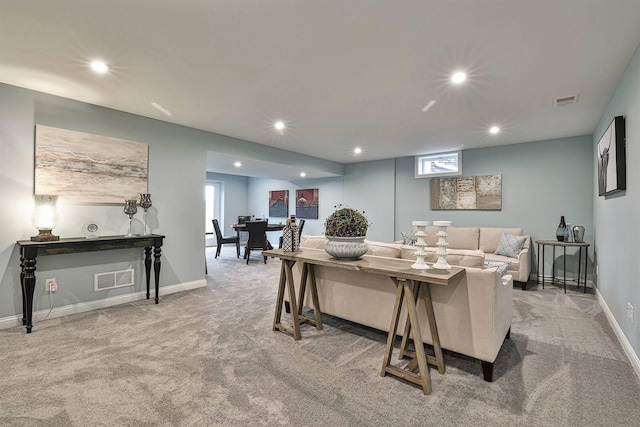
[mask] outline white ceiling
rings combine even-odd
[[[640,40],[640,0],[306,0],[56,0],[1,0],[0,5],[0,82],[19,86],[339,162],[346,163],[591,134]],[[98,57],[111,64],[112,73],[97,76],[87,68],[88,62]],[[579,93],[579,103],[563,107],[552,107],[553,99]],[[448,83],[452,71],[466,70],[468,81],[459,87]],[[281,133],[271,127],[275,119],[284,121],[288,127]],[[504,129],[499,135],[489,135],[486,130],[495,123]],[[170,118],[152,106],[153,101],[173,113]],[[364,152],[356,158],[351,151],[359,145]],[[432,99],[436,103],[426,112],[421,111]]]

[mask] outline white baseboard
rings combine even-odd
[[[596,288],[596,293],[600,304],[621,345],[631,364],[638,378],[640,378],[640,360],[624,334],[605,301],[598,290]]]
[[[146,289],[139,292],[115,296],[97,300],[66,305],[59,307],[54,307],[48,317],[50,319],[109,307],[145,299],[146,297]],[[206,287],[207,283],[205,279],[181,283],[173,285],[160,287],[159,292],[160,296],[166,295],[202,287]],[[0,318],[0,329],[5,329],[17,326],[22,326],[22,314]],[[45,319],[49,311],[49,309],[33,312],[32,324]],[[150,298],[154,299],[153,289]]]

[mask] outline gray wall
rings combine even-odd
[[[206,176],[208,181],[217,181],[223,183],[222,190],[222,205],[221,203],[222,217],[220,223],[222,228],[223,235],[233,235],[232,225],[237,222],[238,216],[245,215],[250,215],[253,213],[249,210],[247,197],[249,177],[217,173],[207,172]]]
[[[324,220],[333,210],[333,206],[343,203],[344,186],[343,181],[343,177],[329,178],[289,181],[260,179],[256,178],[250,178],[249,183],[249,209],[257,215],[268,215],[269,191],[278,190],[289,190],[289,214],[295,214],[295,200],[296,190],[301,189],[312,189],[317,188],[319,191],[319,206],[318,219],[305,219],[305,225],[303,231],[303,235],[319,235],[324,233]],[[277,241],[278,234],[273,232],[268,236],[271,242]],[[284,221],[284,218],[269,218],[269,222],[277,222]]]
[[[636,165],[636,161],[640,162],[640,52],[636,51],[610,102],[604,112],[594,132],[592,145],[593,169],[597,158],[597,142],[615,116],[623,115],[626,119],[626,139],[627,191],[607,198],[598,196],[594,189],[593,193],[596,263],[599,267],[598,290],[636,354],[640,351],[640,265],[640,248],[638,241],[640,234],[640,224],[638,220],[638,208],[640,204],[640,170]],[[635,318],[633,324],[626,316],[626,306],[629,301],[633,305]],[[597,174],[593,173],[592,185],[597,189]]]
[[[150,210],[149,221],[153,232],[168,236],[163,247],[161,286],[199,282],[204,283],[205,212],[204,189],[206,178],[206,153],[211,151],[244,156],[306,164],[334,173],[344,169],[343,165],[223,136],[7,85],[0,84],[0,192],[3,202],[0,214],[0,320],[22,313],[21,301],[19,255],[15,242],[37,234],[30,222],[32,203],[34,168],[34,129],[37,124],[126,139],[149,144],[149,191],[152,195],[153,206]],[[34,311],[48,309],[49,305],[43,280],[55,277],[61,285],[52,302],[56,307],[97,300],[142,290],[142,254],[134,249],[92,253],[39,257],[37,265],[37,286],[34,298]],[[82,237],[82,225],[90,219],[103,224],[103,235],[126,234],[129,220],[119,205],[67,205],[59,203],[60,221],[54,232],[63,237]],[[136,268],[136,286],[100,292],[93,292],[93,274],[131,267]],[[244,192],[239,198],[238,212],[246,213],[246,185],[240,184],[237,193]],[[140,213],[136,217],[136,226],[141,230]],[[237,216],[235,211],[226,214]]]
[[[454,226],[518,227],[535,239],[555,239],[555,232],[562,214],[573,225],[583,225],[586,229],[585,242],[593,242],[592,206],[593,174],[592,165],[592,136],[578,137],[463,151],[463,176],[501,174],[502,178],[502,211],[431,211],[430,206],[430,179],[414,179],[413,158],[397,159],[396,214],[398,219],[396,234],[411,229],[411,220],[452,220]]]

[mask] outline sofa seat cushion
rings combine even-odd
[[[484,267],[485,257],[485,252],[478,250],[454,249],[447,249],[447,262],[451,265],[463,267],[470,267],[482,269]],[[415,260],[416,256],[415,252],[417,248],[416,246],[403,245],[401,251],[401,258],[406,259]],[[428,263],[434,263],[438,261],[437,248],[425,247],[425,261]]]
[[[402,245],[397,244],[393,243],[387,243],[365,240],[365,243],[367,243],[367,250],[366,255],[370,255],[387,257],[396,258],[400,258]]]

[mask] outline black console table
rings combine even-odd
[[[144,248],[145,253],[146,287],[146,298],[150,298],[151,253],[153,247],[155,283],[155,304],[159,302],[158,296],[159,286],[161,248],[165,236],[161,235],[151,234],[152,235],[127,237],[123,236],[107,236],[95,238],[69,238],[46,242],[22,241],[16,242],[20,249],[21,272],[20,277],[22,292],[23,316],[22,321],[26,328],[27,333],[31,333],[32,325],[33,298],[36,282],[35,272],[36,268],[36,259],[38,255],[56,255],[130,248]]]

